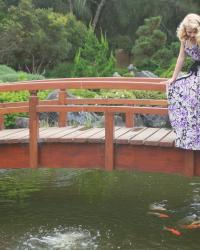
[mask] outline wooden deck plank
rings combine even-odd
[[[39,139],[43,139],[46,138],[51,135],[55,134],[60,131],[60,128],[56,127],[47,127],[49,128],[45,128],[45,129],[40,131],[39,135]]]
[[[116,138],[115,141],[118,144],[128,144],[131,139],[135,136],[142,132],[146,129],[148,128],[140,127],[134,127],[136,128],[132,128],[127,131],[128,132]]]
[[[29,139],[29,129],[27,128],[23,129],[14,129],[15,131],[15,133],[14,133],[9,134],[8,132],[7,136],[0,136],[0,143],[4,144],[15,143],[28,143]],[[41,131],[45,130],[45,128],[40,128],[40,132]]]
[[[78,135],[74,138],[74,142],[83,143],[83,142],[87,142],[90,137],[100,132],[100,130],[101,132],[103,128],[94,128],[92,129],[86,130],[85,133],[80,134]]]
[[[40,133],[39,142],[57,142],[59,141],[58,137],[59,138],[67,134],[71,134],[72,133],[71,137],[73,137],[73,132],[77,130],[79,130],[84,126],[80,126],[74,129],[72,129],[72,126],[68,126],[66,127],[51,127],[46,130],[45,131]]]
[[[22,129],[3,129],[5,130],[1,130],[0,133],[0,138],[2,138],[9,135],[10,134],[14,134],[22,131]]]
[[[22,140],[22,138],[30,136],[29,135],[29,130],[27,129],[23,129],[22,131],[12,134],[8,134],[8,135],[2,138],[0,138],[0,143],[6,144],[13,143],[20,143]]]
[[[104,133],[102,133],[103,137],[102,136],[103,140],[105,136],[105,129],[103,128],[92,128],[91,130],[87,130],[85,133],[77,135],[78,136],[74,137],[74,142],[78,142],[80,143],[87,142],[91,137],[97,135],[98,133],[98,137],[100,132],[104,131]],[[129,129],[122,127],[116,127],[115,130],[115,137],[117,137],[124,133],[128,131]]]
[[[103,142],[105,137],[105,128],[100,128],[99,132],[97,132],[97,133],[90,136],[87,141],[90,143],[94,143]]]
[[[72,126],[69,126],[65,127],[60,128],[60,130],[55,134],[48,135],[48,137],[44,138],[44,141],[47,142],[58,142],[58,138],[62,137],[68,134],[72,134],[73,137],[73,133],[77,130],[81,129],[85,126],[78,126],[76,127]]]
[[[101,128],[103,129],[97,133],[93,135],[88,138],[88,142],[95,143],[101,143],[105,141],[105,128]],[[116,135],[116,131],[117,131],[121,128],[119,127],[115,127],[115,132],[114,132]]]
[[[137,135],[130,139],[129,143],[135,145],[143,145],[145,140],[150,136],[154,134],[155,132],[159,130],[159,128],[146,128],[146,129]]]
[[[162,128],[161,128],[152,135],[150,136],[146,139],[145,138],[144,145],[159,146],[159,144],[163,137],[167,136],[170,132],[171,131],[170,129]]]
[[[73,133],[67,134],[63,136],[58,138],[58,141],[61,142],[74,142],[75,137],[76,137],[82,134],[86,133],[86,131],[91,130],[93,129],[91,128],[88,129],[83,127],[84,128],[79,127],[78,130],[74,131]]]
[[[164,147],[173,147],[174,145],[174,143],[176,136],[174,132],[175,131],[171,131],[171,132],[164,137],[163,137],[159,143],[159,146]]]
[[[119,129],[117,130],[115,130],[114,137],[114,142],[115,142],[117,138],[118,138],[124,134],[130,131],[132,128],[128,127],[130,128],[124,127],[119,127]]]

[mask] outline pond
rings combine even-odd
[[[62,250],[66,249],[75,250],[95,249],[106,250],[114,249],[133,250],[173,250],[199,249],[200,241],[200,228],[188,228],[184,226],[197,222],[200,218],[200,178],[188,178],[177,175],[170,175],[121,171],[106,172],[99,170],[44,169],[36,170],[25,169],[27,170],[1,170],[0,175],[0,250],[27,250],[31,249],[42,250]]]

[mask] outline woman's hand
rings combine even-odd
[[[166,81],[159,82],[165,84],[166,84],[167,87],[175,81],[177,79],[171,78]]]

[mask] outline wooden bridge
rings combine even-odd
[[[135,127],[133,116],[138,113],[145,114],[153,114],[168,115],[167,102],[166,98],[162,100],[146,99],[120,99],[116,98],[112,99],[85,98],[77,99],[67,97],[67,90],[72,89],[116,89],[156,91],[166,92],[166,86],[160,82],[165,79],[157,78],[127,78],[123,77],[117,78],[106,78],[72,78],[30,81],[26,82],[0,84],[0,92],[19,91],[26,90],[30,92],[29,101],[24,102],[6,103],[0,103],[0,168],[36,168],[40,167],[57,168],[100,168],[108,170],[119,169],[128,169],[139,170],[149,172],[178,173],[190,176],[200,176],[200,155],[199,151],[186,150],[174,147],[175,134],[172,130],[165,128],[157,128]],[[67,112],[80,112],[100,112],[105,114],[105,128],[87,128],[83,126],[67,126]],[[4,115],[14,113],[28,113],[29,117],[29,128],[25,129],[4,129]],[[58,123],[58,127],[39,127],[39,112],[56,112],[59,114]],[[40,90],[53,90],[58,89],[58,98],[54,100],[39,100],[37,93]],[[114,113],[124,113],[126,118],[126,127],[117,127],[114,123]]]

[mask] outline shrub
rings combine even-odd
[[[60,78],[71,77],[72,75],[73,70],[74,68],[73,64],[67,63],[61,63],[57,65],[51,70],[47,71],[46,76],[46,77],[51,78]]]
[[[112,75],[113,72],[115,67],[115,61],[114,57],[111,52],[110,54],[108,43],[105,37],[101,34],[101,36],[100,40],[98,40],[91,26],[86,37],[86,40],[84,46],[80,48],[75,57],[74,64],[73,78],[74,77],[82,77],[86,76],[90,77],[95,76],[101,77],[102,76],[108,76]]]

